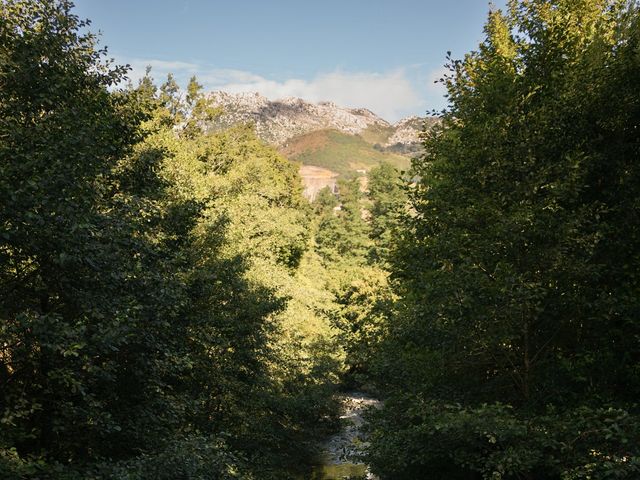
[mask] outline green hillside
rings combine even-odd
[[[292,160],[296,160],[308,165],[313,165],[327,168],[342,175],[349,176],[361,169],[367,170],[383,161],[387,162],[400,169],[407,169],[410,163],[408,158],[398,154],[376,150],[373,145],[358,135],[351,135],[334,130],[320,130],[293,138],[282,148],[282,153]]]
[[[385,144],[394,133],[394,128],[391,126],[385,126],[378,124],[372,124],[358,135],[363,138],[367,143],[373,144]]]

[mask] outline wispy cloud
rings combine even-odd
[[[180,61],[168,61],[156,59],[115,59],[125,64],[129,64],[132,70],[129,76],[136,81],[144,75],[147,66],[152,67],[152,75],[159,81],[164,79],[168,73],[173,73],[180,76],[197,74],[200,69],[199,64]]]
[[[392,122],[409,114],[420,113],[425,107],[425,94],[432,93],[428,85],[417,85],[405,69],[401,68],[386,72],[349,72],[338,70],[331,72],[321,73],[310,79],[292,78],[281,80],[271,79],[248,71],[229,69],[209,68],[196,63],[150,59],[134,59],[127,62],[132,66],[131,78],[135,81],[143,75],[147,65],[152,66],[152,74],[158,82],[163,81],[169,71],[174,74],[178,82],[185,85],[191,75],[196,75],[199,81],[208,90],[222,90],[234,93],[245,92],[257,92],[273,100],[288,97],[299,97],[312,102],[331,101],[343,106],[352,107],[366,107]]]
[[[395,120],[421,102],[420,96],[406,77],[404,71],[398,70],[386,73],[352,72],[337,71],[320,74],[310,80],[292,78],[282,81],[276,81],[257,76],[246,76],[246,78],[229,78],[227,82],[218,82],[214,87],[235,93],[256,91],[269,98],[298,97],[311,101],[332,101],[340,105],[351,107],[365,107],[390,120]]]

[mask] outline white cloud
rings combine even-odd
[[[245,79],[229,78],[230,82],[217,84],[214,88],[234,92],[252,92],[256,91],[269,98],[274,99],[289,97],[299,97],[309,101],[332,101],[339,105],[350,107],[365,107],[390,120],[395,120],[399,118],[408,110],[415,109],[421,102],[421,98],[401,69],[383,74],[375,73],[350,73],[338,71],[318,75],[311,80],[297,79],[290,79],[280,82],[257,76]]]
[[[180,84],[186,84],[190,76],[196,75],[199,81],[208,90],[222,90],[234,93],[245,92],[257,92],[273,100],[289,97],[299,97],[311,102],[332,101],[339,105],[349,107],[364,107],[391,121],[395,121],[404,116],[421,112],[425,106],[424,98],[403,69],[398,69],[383,73],[335,71],[316,75],[313,79],[292,78],[281,81],[270,79],[250,72],[239,70],[206,68],[194,63],[173,61],[135,59],[128,62],[132,67],[131,79],[136,80],[142,76],[147,65],[151,65],[153,77],[159,82],[163,81],[167,73],[172,72]]]

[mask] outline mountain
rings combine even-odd
[[[358,134],[372,125],[390,126],[387,122],[380,118],[370,111],[365,109],[349,109],[340,107],[330,102],[312,103],[293,97],[272,101],[256,93],[246,93],[234,94],[218,91],[208,95],[215,105],[222,107],[224,113],[220,119],[221,124],[226,126],[234,124],[251,122],[255,124],[258,135],[265,140],[276,145],[281,145],[291,138],[300,135],[316,130],[333,129],[349,134]]]
[[[409,117],[392,124],[364,108],[345,108],[330,102],[314,103],[291,97],[273,101],[257,93],[232,93],[217,91],[208,94],[213,104],[221,108],[222,113],[212,125],[212,129],[221,129],[240,123],[253,123],[259,137],[277,147],[283,155],[304,165],[325,169],[320,177],[317,169],[302,169],[301,174],[305,183],[307,196],[312,199],[323,184],[321,179],[326,178],[326,187],[335,188],[335,179],[339,176],[364,175],[372,167],[385,160],[400,169],[408,168],[411,157],[419,153],[421,149],[419,134],[424,125],[431,126],[438,121],[434,118]],[[312,172],[313,177],[307,176],[308,172]]]

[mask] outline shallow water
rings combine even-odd
[[[344,464],[318,466],[313,468],[310,480],[340,480],[352,478],[354,479],[367,478],[367,469],[366,465],[362,464],[342,463]]]
[[[318,466],[314,467],[312,475],[310,480],[333,480],[356,479],[373,479],[376,478],[369,473],[366,465],[360,461],[361,453],[367,442],[362,437],[361,427],[364,423],[363,414],[369,407],[378,408],[382,402],[360,392],[351,392],[342,396],[342,402],[343,408],[341,416],[342,427],[339,432],[327,439],[320,448],[322,452]]]

